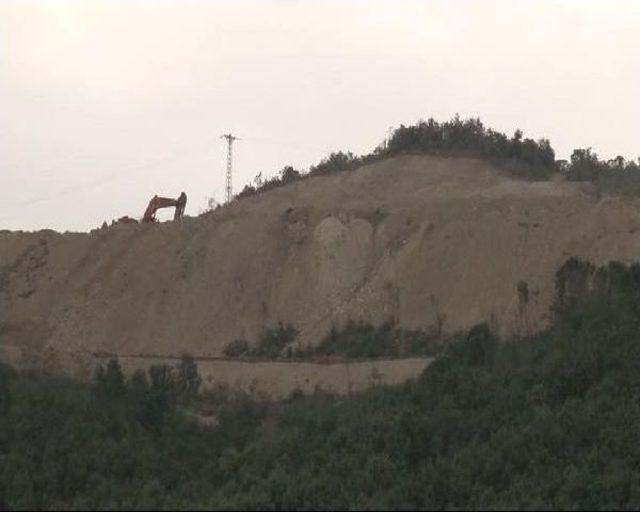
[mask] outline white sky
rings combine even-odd
[[[306,169],[335,149],[368,152],[384,138],[389,127],[430,117],[445,121],[455,114],[480,117],[486,125],[510,134],[519,127],[531,138],[549,137],[560,158],[567,158],[572,148],[592,146],[603,157],[640,155],[640,11],[639,1],[485,1],[223,1],[32,1],[0,0],[0,229],[87,230],[124,215],[140,217],[153,193],[176,197],[183,189],[188,195],[187,214],[196,215],[205,205],[207,195],[223,200],[226,148],[219,135],[229,131],[242,138],[235,146],[234,188],[236,192],[260,170],[268,177],[287,164]]]

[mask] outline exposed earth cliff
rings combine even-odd
[[[595,195],[585,184],[556,181],[535,182],[513,179],[481,160],[404,155],[365,166],[358,170],[311,178],[240,201],[201,217],[155,225],[122,224],[84,234],[0,232],[0,355],[17,363],[37,359],[67,363],[93,352],[132,354],[218,356],[229,342],[241,337],[252,341],[279,322],[293,324],[300,332],[299,343],[316,343],[329,329],[351,319],[379,323],[393,316],[404,328],[440,329],[449,334],[485,320],[501,333],[526,333],[545,326],[554,287],[553,276],[560,263],[577,255],[597,263],[634,260],[640,256],[640,201]]]

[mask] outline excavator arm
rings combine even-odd
[[[143,222],[156,222],[155,214],[158,209],[169,207],[175,207],[174,221],[182,217],[186,206],[187,197],[183,191],[177,199],[161,197],[155,195],[150,201],[147,208],[144,213],[143,218]]]

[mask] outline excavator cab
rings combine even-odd
[[[169,207],[175,207],[174,220],[182,218],[185,210],[187,199],[186,193],[183,191],[177,199],[161,197],[155,195],[150,201],[142,219],[143,222],[157,222],[155,215],[158,209]]]

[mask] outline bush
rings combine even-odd
[[[607,161],[600,160],[597,154],[589,148],[584,149],[574,149],[570,161],[562,170],[570,181],[588,181],[594,183],[598,192],[623,195],[640,195],[640,157],[637,162],[627,160],[621,156]]]
[[[298,334],[297,330],[292,326],[279,323],[278,327],[274,329],[270,329],[265,332],[251,352],[252,356],[274,359],[281,356],[284,349],[292,343],[296,338]]]
[[[223,352],[226,357],[233,358],[237,358],[249,354],[250,350],[249,344],[246,340],[242,339],[236,339],[231,342],[224,347]]]
[[[461,341],[452,345],[449,352],[457,359],[467,365],[473,367],[483,366],[491,364],[497,349],[498,341],[496,337],[490,330],[487,324],[483,323],[473,327]]]
[[[236,197],[239,199],[252,196],[258,193],[265,192],[272,189],[292,183],[299,180],[303,177],[302,173],[291,166],[285,166],[278,174],[278,175],[264,182],[258,182],[255,186],[248,184],[243,189]]]
[[[9,367],[7,367],[0,363],[0,418],[9,412],[9,409],[11,405],[11,401],[10,380],[13,373]]]
[[[432,332],[420,330],[409,330],[398,327],[393,318],[377,326],[365,323],[361,321],[357,322],[349,321],[343,329],[339,330],[334,327],[324,339],[315,347],[305,349],[297,352],[297,356],[323,355],[328,356],[337,356],[349,358],[372,358],[418,356],[435,356],[441,349],[444,343],[438,328]]]
[[[109,400],[116,400],[121,398],[126,394],[125,379],[117,359],[110,359],[107,364],[106,370],[101,364],[97,366],[94,375],[94,392],[97,397]]]
[[[522,139],[522,132],[517,130],[512,138],[490,129],[486,129],[479,118],[462,120],[457,115],[451,121],[440,123],[432,119],[407,127],[401,125],[393,134],[384,150],[379,153],[385,157],[403,152],[417,152],[445,156],[468,156],[488,159],[500,165],[504,165],[514,173],[526,178],[546,179],[557,170],[554,151],[547,139],[541,139],[537,142],[531,139]]]
[[[183,401],[187,403],[191,402],[198,394],[202,380],[198,373],[198,368],[196,363],[190,355],[184,354],[181,358],[180,362],[177,368],[177,374],[176,378],[177,382],[178,392]]]
[[[361,322],[349,321],[343,329],[332,328],[317,346],[295,347],[293,345],[299,333],[293,326],[280,323],[277,328],[267,330],[253,347],[244,339],[231,341],[223,350],[224,355],[232,358],[247,357],[275,360],[284,357],[311,358],[317,356],[333,356],[343,358],[370,358],[421,356],[434,356],[439,353],[445,343],[439,328],[429,332],[421,330],[408,330],[396,326],[395,320],[391,319],[377,326]]]
[[[292,326],[279,323],[278,327],[266,330],[254,346],[250,346],[249,342],[243,339],[238,339],[231,342],[223,349],[224,356],[235,358],[244,356],[248,357],[268,359],[277,359],[281,357],[286,347],[292,350],[291,344],[297,339],[298,331]]]

